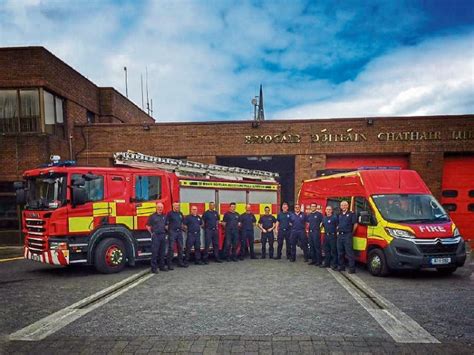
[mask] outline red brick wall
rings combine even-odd
[[[198,161],[213,161],[215,156],[286,155],[295,155],[295,191],[299,189],[301,180],[313,177],[316,170],[324,169],[326,155],[401,154],[411,155],[410,166],[419,171],[435,194],[439,197],[442,169],[442,157],[445,152],[474,151],[473,139],[465,140],[444,139],[440,141],[381,141],[377,139],[377,132],[432,131],[439,131],[446,137],[456,130],[465,130],[474,131],[474,115],[460,116],[409,117],[403,118],[376,118],[373,125],[368,125],[366,119],[344,119],[322,120],[266,121],[258,128],[251,128],[251,122],[181,123],[165,123],[150,125],[150,130],[144,130],[143,126],[138,124],[114,125],[96,125],[84,128],[89,131],[88,150],[79,155],[79,162],[99,165],[111,163],[112,152],[129,149],[153,155],[183,157]],[[245,144],[245,135],[276,135],[283,132],[302,135],[299,143],[279,143]],[[311,141],[311,134],[336,133],[345,133],[352,128],[352,133],[366,134],[367,141],[318,143]],[[74,137],[76,142],[82,141],[76,128]],[[425,162],[428,156],[433,162],[428,166]]]

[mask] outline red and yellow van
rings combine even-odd
[[[340,202],[347,199],[352,209],[358,216],[358,226],[354,234],[353,243],[357,261],[367,264],[369,272],[376,276],[385,276],[392,270],[434,268],[443,274],[449,274],[465,264],[466,256],[466,245],[457,228],[439,202],[434,198],[426,185],[416,171],[408,170],[376,169],[372,170],[361,170],[321,177],[303,182],[298,198],[300,205],[315,202],[324,206],[331,205],[338,212]]]

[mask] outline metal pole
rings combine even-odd
[[[143,76],[141,73],[141,97],[142,109],[144,112],[144,99],[143,84]]]
[[[125,80],[126,98],[127,97],[128,99],[128,81],[127,68],[128,67],[124,66]]]

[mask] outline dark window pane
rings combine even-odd
[[[38,89],[30,89],[26,90],[20,90],[20,132],[37,132],[39,128],[40,109],[39,100],[39,93]]]
[[[443,204],[443,208],[444,207],[446,211],[451,212],[452,212],[456,211],[457,207],[457,205],[455,204]]]
[[[443,190],[442,192],[442,196],[445,197],[449,198],[453,198],[458,196],[458,191],[456,190]]]
[[[138,176],[136,183],[136,199],[139,201],[146,201],[157,200],[161,198],[161,178],[156,176]]]
[[[474,198],[474,190],[470,190],[468,194],[469,194],[469,197]]]
[[[472,203],[468,205],[468,211],[470,212],[474,212],[474,203]]]
[[[16,90],[0,90],[0,132],[5,133],[18,132],[18,96]]]
[[[86,180],[85,183],[84,188],[86,189],[88,196],[88,201],[98,201],[103,200],[104,196],[104,177],[100,175],[98,179],[90,180]],[[73,174],[71,178],[73,180],[79,178],[83,177],[82,176],[81,174]]]

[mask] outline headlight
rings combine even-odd
[[[68,246],[67,243],[63,242],[50,242],[50,249],[53,250],[68,250]]]
[[[458,228],[456,227],[453,232],[453,236],[454,238],[459,237],[461,237],[461,235]]]
[[[411,239],[416,237],[415,236],[414,234],[410,232],[405,230],[389,228],[385,228],[388,234],[393,237],[396,238],[407,238]]]

